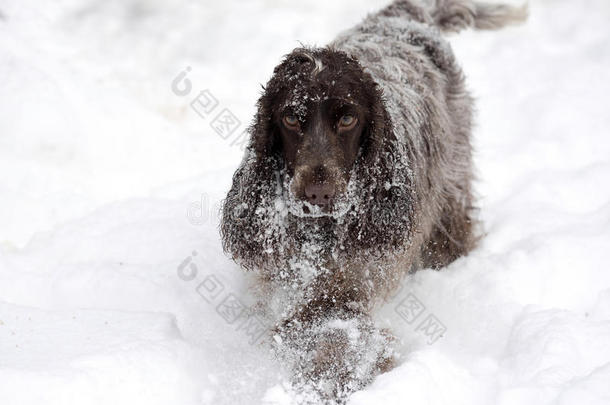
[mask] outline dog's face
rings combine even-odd
[[[359,153],[366,116],[363,106],[341,97],[332,97],[327,99],[311,102],[308,109],[308,114],[301,119],[290,107],[282,110],[277,114],[276,123],[279,129],[281,153],[292,180],[290,190],[296,198],[320,207],[325,211],[330,211],[336,198],[340,198],[345,191],[351,169]]]
[[[276,77],[280,71],[284,79],[271,108],[276,144],[290,180],[288,190],[297,201],[306,202],[303,208],[307,215],[308,205],[324,213],[333,213],[338,201],[344,199],[351,171],[358,157],[365,138],[370,118],[371,94],[364,79],[364,73],[357,62],[343,53],[326,49],[316,51],[296,50],[276,70]]]

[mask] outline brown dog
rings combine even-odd
[[[296,48],[276,68],[259,101],[248,150],[234,178],[223,209],[222,232],[224,248],[241,266],[259,273],[261,301],[268,317],[277,323],[276,348],[279,356],[293,367],[296,386],[319,400],[342,401],[392,364],[391,335],[374,327],[370,315],[372,308],[399,284],[404,275],[421,267],[441,268],[471,250],[474,244],[471,185],[472,174],[470,136],[472,121],[472,99],[465,90],[463,74],[441,33],[469,27],[492,29],[525,19],[527,10],[463,0],[397,1],[340,36],[326,48]]]

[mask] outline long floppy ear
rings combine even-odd
[[[355,172],[355,180],[360,196],[358,205],[348,215],[344,235],[340,235],[344,244],[353,246],[348,252],[359,252],[363,255],[371,255],[378,257],[388,252],[388,248],[397,252],[404,247],[412,232],[415,198],[412,185],[411,172],[404,143],[398,140],[381,91],[370,76],[366,74],[367,79],[363,82],[368,88],[370,102],[369,109],[371,114],[361,155],[356,163]]]
[[[260,268],[273,261],[274,244],[277,243],[279,235],[272,231],[272,223],[278,221],[271,208],[277,194],[278,174],[281,167],[274,143],[272,108],[277,89],[273,88],[275,78],[272,78],[257,103],[257,112],[253,122],[249,129],[250,141],[241,164],[233,176],[232,186],[224,202],[222,210],[221,233],[224,251],[246,269]]]

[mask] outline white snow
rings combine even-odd
[[[223,255],[218,234],[218,205],[242,156],[238,136],[250,122],[259,90],[281,57],[301,42],[322,45],[388,1],[357,0],[348,2],[268,0],[209,2],[137,0],[29,2],[2,0],[0,4],[0,369],[0,404],[290,404],[282,371],[256,335],[219,306],[230,301],[252,306],[247,276]],[[610,245],[610,35],[610,4],[605,0],[532,0],[529,24],[496,32],[466,32],[450,38],[477,101],[478,113],[475,135],[478,204],[486,232],[477,250],[440,272],[421,271],[405,281],[402,291],[376,315],[378,324],[390,327],[402,341],[400,365],[351,398],[350,404],[610,404],[610,271],[607,258]],[[242,124],[224,140],[209,124],[226,107]],[[214,111],[202,119],[189,105],[205,89],[219,102]],[[190,94],[181,97],[172,91],[171,81],[189,65]],[[401,313],[401,305],[416,298],[418,313]]]

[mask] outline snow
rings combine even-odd
[[[248,307],[254,304],[248,288],[249,277],[223,255],[218,234],[218,204],[228,189],[231,176],[243,156],[238,137],[250,121],[260,89],[283,54],[302,43],[322,45],[388,1],[355,0],[349,3],[275,0],[199,2],[61,0],[50,4],[5,0],[0,3],[0,245],[0,404],[289,404],[293,399],[281,367],[258,336],[222,308],[230,299]],[[406,280],[401,291],[375,315],[377,323],[401,338],[399,365],[350,398],[350,404],[610,404],[610,274],[605,256],[610,245],[610,118],[606,99],[610,89],[610,4],[606,1],[532,0],[529,24],[496,32],[464,32],[450,39],[477,101],[478,117],[474,136],[478,202],[486,233],[477,250],[440,272],[422,270]],[[235,132],[218,134],[209,124],[226,107],[240,122]],[[219,102],[213,112],[202,117],[191,109],[190,102],[205,89]],[[188,66],[192,91],[185,97],[173,92],[170,83]],[[416,303],[416,312],[403,311],[405,302]],[[436,329],[424,328],[426,319],[436,322]]]

